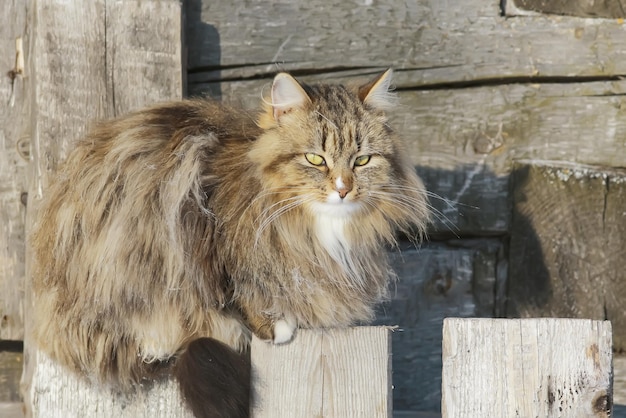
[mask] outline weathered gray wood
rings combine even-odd
[[[399,69],[396,84],[400,87],[409,87],[513,78],[589,76],[607,76],[626,74],[626,39],[620,22],[597,19],[548,19],[543,16],[507,19],[501,15],[499,1],[485,0],[464,1],[461,8],[438,0],[392,3],[367,1],[334,3],[330,8],[324,0],[301,2],[275,2],[268,0],[249,4],[243,0],[225,3],[206,0],[202,2],[200,19],[189,20],[187,34],[189,42],[189,79],[192,84],[210,81],[243,79],[267,75],[281,69],[318,73],[330,71],[359,70],[361,74],[374,72],[389,66]],[[211,44],[206,39],[198,39],[209,31],[214,34]]]
[[[4,403],[0,402],[0,416],[4,418],[23,418],[24,416],[22,409],[22,405],[18,403]]]
[[[444,321],[443,348],[442,416],[451,418],[476,417],[610,417],[612,392],[612,364],[611,323],[606,321],[555,319],[461,319],[451,318]]]
[[[253,369],[253,417],[308,417],[313,416],[336,417],[391,417],[391,394],[390,331],[388,327],[361,327],[330,330],[299,330],[294,340],[288,344],[277,346],[256,339],[252,341],[251,354]],[[159,417],[183,418],[192,416],[182,403],[177,384],[171,380],[156,381],[132,394],[120,395],[76,377],[39,352],[32,387],[34,403],[32,417],[57,418],[75,416],[94,418],[115,416],[120,418]]]
[[[70,417],[107,418],[111,417],[124,418],[191,418],[194,416],[186,408],[179,393],[178,385],[174,380],[158,381],[130,395],[118,394],[106,388],[99,387],[73,375],[43,354],[39,353],[32,384],[32,393],[33,405],[31,413],[33,418],[65,418]]]
[[[251,350],[253,393],[252,417],[256,418],[269,417],[347,417],[391,417],[391,341],[388,327],[359,327],[343,329],[315,330],[299,330],[296,337],[291,343],[278,346],[253,338]]]
[[[626,3],[621,0],[606,0],[600,1],[578,0],[553,0],[549,1],[541,0],[514,0],[514,4],[518,9],[533,11],[541,13],[565,15],[584,17],[609,18],[617,19],[626,17]]]
[[[5,351],[0,351],[0,403],[17,403],[21,402],[21,399],[19,391],[19,382],[22,370],[23,362],[23,356],[21,352],[11,351],[7,350]],[[1,350],[5,348],[0,345]]]
[[[26,3],[22,0],[6,0],[0,10],[0,67],[3,71],[0,80],[0,339],[19,340],[23,339],[23,300],[25,268],[24,220],[25,216],[25,207],[22,201],[22,195],[26,190],[26,180],[25,175],[28,156],[27,127],[28,118],[27,114],[28,100],[25,78],[24,62],[27,45],[24,41],[26,29]]]
[[[179,0],[140,1],[136,0],[87,2],[55,0],[38,0],[30,2],[29,18],[31,32],[30,53],[27,69],[32,85],[32,133],[31,140],[32,160],[29,182],[29,197],[26,225],[30,227],[36,218],[38,204],[55,170],[71,149],[74,143],[83,136],[94,120],[110,117],[158,101],[180,97],[182,93],[181,80],[181,8]],[[24,346],[27,352],[24,379],[24,390],[27,408],[33,408],[30,414],[42,410],[36,387],[31,385],[37,362],[37,356],[26,337]],[[24,305],[26,315],[32,303],[28,291]],[[27,256],[26,266],[27,278],[32,267]],[[28,317],[25,331],[28,338]]]
[[[615,353],[613,359],[614,379],[613,386],[614,390],[613,394],[614,412],[613,417],[620,418],[626,416],[626,356],[622,353]]]
[[[626,254],[626,172],[576,165],[520,165],[513,175],[514,200],[510,250],[509,303],[506,315],[530,317],[541,316],[611,319],[615,331],[614,346],[619,350],[626,348],[626,316],[623,305],[626,295],[626,284],[623,264]]]
[[[153,103],[182,97],[183,86],[182,65],[182,26],[181,2],[177,0],[166,0],[150,1],[134,0],[114,1],[106,0],[106,8],[107,60],[106,64],[107,76],[107,101],[109,108],[106,117],[117,116]]]

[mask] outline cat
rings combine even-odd
[[[393,275],[386,258],[386,244],[395,244],[397,230],[420,240],[430,219],[426,193],[402,143],[388,123],[387,114],[394,106],[391,69],[363,85],[303,84],[287,73],[276,74],[257,121],[246,112],[205,99],[189,99],[158,105],[100,124],[73,149],[49,187],[30,241],[35,257],[33,338],[39,348],[50,357],[93,382],[129,391],[146,379],[172,372],[178,378],[183,396],[197,416],[248,416],[249,370],[245,354],[252,334],[279,345],[291,341],[297,328],[343,327],[372,320],[374,307],[388,297],[388,285]],[[222,403],[231,391],[239,393]],[[225,382],[220,389],[211,380]]]

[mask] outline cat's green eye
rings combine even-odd
[[[367,164],[370,161],[371,157],[372,156],[367,155],[364,155],[360,156],[355,159],[354,166],[363,166]]]
[[[311,153],[307,153],[306,152],[305,157],[309,163],[315,166],[324,166],[326,163],[325,159],[321,156],[317,154]]]

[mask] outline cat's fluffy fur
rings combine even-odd
[[[193,340],[209,336],[241,351],[247,346],[251,332],[278,343],[290,340],[295,328],[344,326],[371,319],[374,305],[386,297],[390,273],[383,244],[393,242],[396,229],[421,234],[428,217],[424,188],[383,111],[390,106],[390,70],[364,86],[350,88],[338,85],[303,85],[285,73],[277,75],[257,123],[247,113],[205,100],[187,100],[160,105],[100,124],[70,154],[48,191],[31,241],[37,263],[34,278],[34,336],[40,348],[58,361],[93,380],[130,388],[159,365],[180,355]],[[315,165],[307,159],[312,155],[322,156],[324,163]]]

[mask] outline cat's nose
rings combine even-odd
[[[343,188],[337,189],[337,191],[341,199],[344,199],[347,195],[352,189],[350,188],[345,187]]]
[[[352,182],[348,180],[344,180],[342,177],[338,177],[335,181],[335,189],[339,195],[339,196],[343,200],[352,189]]]

